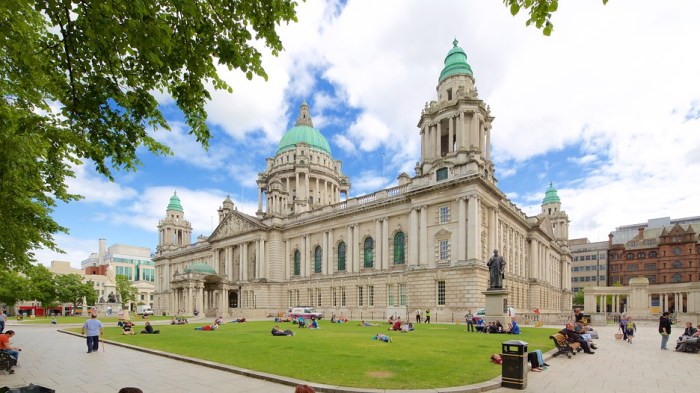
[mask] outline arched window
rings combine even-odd
[[[403,232],[397,232],[394,238],[394,265],[400,265],[405,263],[405,236]]]
[[[296,250],[294,254],[294,275],[299,276],[300,274],[300,264],[301,254],[299,250]]]
[[[627,259],[634,259],[634,254],[632,253],[627,253],[626,256]]]
[[[657,252],[653,251],[649,252],[649,257],[652,258],[656,258],[658,256]]]
[[[637,258],[640,259],[644,259],[646,256],[644,252],[640,252],[637,254]]]
[[[679,273],[675,273],[672,277],[672,281],[673,283],[677,283],[681,282],[682,278],[681,274]]]
[[[315,247],[314,256],[314,273],[321,273],[322,269],[322,250],[320,246]]]
[[[683,268],[682,267],[682,262],[678,260],[677,260],[672,263],[672,268],[677,269]]]
[[[682,251],[683,250],[679,247],[675,247],[672,249],[673,255],[681,255]]]
[[[369,237],[365,239],[364,244],[364,252],[363,256],[364,266],[366,268],[373,268],[373,238]]]
[[[346,269],[346,247],[345,243],[341,241],[338,245],[338,249],[337,270],[340,271],[345,271]]]

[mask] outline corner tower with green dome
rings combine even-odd
[[[159,239],[158,245],[156,251],[157,254],[167,250],[171,250],[191,244],[191,238],[192,228],[190,222],[184,219],[184,210],[176,191],[170,199],[166,209],[166,215],[164,219],[160,220],[158,225]]]
[[[561,210],[561,201],[556,188],[550,183],[548,188],[545,193],[545,196],[542,202],[542,211],[540,215],[548,218],[552,227],[556,241],[563,245],[568,244],[568,231],[569,221],[568,216],[565,212]]]
[[[275,157],[267,159],[266,169],[258,174],[258,217],[286,216],[311,210],[340,202],[342,193],[347,198],[350,187],[349,178],[342,174],[342,162],[333,159],[330,146],[325,137],[313,125],[308,104],[304,101],[301,105],[299,113],[294,127],[287,131],[279,142]]]
[[[437,99],[426,103],[418,123],[421,136],[421,160],[415,167],[419,183],[430,184],[453,178],[478,174],[495,186],[494,166],[490,156],[491,123],[495,118],[491,116],[490,109],[478,96],[472,69],[468,63],[466,53],[455,39],[444,60],[444,66],[437,79]]]

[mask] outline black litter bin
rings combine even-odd
[[[527,365],[528,343],[523,341],[515,340],[510,340],[502,343],[502,381],[501,386],[516,389],[525,389],[527,384],[527,375],[528,369]]]

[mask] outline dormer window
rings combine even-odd
[[[447,179],[448,177],[448,168],[444,167],[446,168],[441,168],[436,171],[436,181],[442,181]]]

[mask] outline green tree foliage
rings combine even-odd
[[[517,15],[523,8],[529,11],[529,18],[526,22],[526,26],[533,24],[539,29],[542,29],[543,35],[550,36],[554,26],[551,21],[552,14],[558,10],[558,0],[503,0],[504,4],[509,7],[510,11],[513,16]],[[607,4],[608,0],[602,0],[603,4]]]
[[[573,293],[573,297],[572,301],[573,305],[575,305],[580,306],[584,304],[584,288],[580,288],[579,291]]]
[[[211,134],[206,124],[205,102],[210,98],[208,83],[215,89],[233,90],[217,75],[216,63],[243,72],[250,79],[257,75],[266,79],[259,50],[252,43],[257,42],[275,55],[284,48],[275,29],[281,24],[296,20],[296,0],[121,0],[99,1],[59,0],[0,0],[0,155],[0,214],[3,224],[0,228],[0,269],[17,268],[28,271],[34,258],[30,250],[38,248],[58,249],[52,234],[67,231],[50,217],[57,200],[68,203],[81,197],[69,193],[65,184],[66,178],[74,176],[71,166],[90,159],[98,172],[112,180],[112,170],[135,170],[141,163],[136,152],[140,146],[157,155],[170,154],[170,150],[149,135],[151,129],[168,129],[168,123],[159,109],[155,94],[166,93],[172,96],[197,140],[206,148]]]
[[[128,279],[128,277],[124,275],[116,275],[116,289],[121,299],[122,307],[130,302],[135,301],[138,294],[138,290],[132,286]]]
[[[28,300],[27,293],[29,284],[26,278],[20,275],[15,271],[0,270],[0,303],[5,303],[9,308],[14,307],[17,302],[24,300]]]
[[[27,272],[29,282],[27,294],[25,300],[36,300],[41,303],[42,307],[45,309],[54,306],[58,300],[57,287],[54,281],[54,274],[49,271],[44,265],[33,265]]]
[[[83,278],[77,274],[63,274],[61,275],[56,275],[55,280],[58,301],[62,303],[70,303],[75,307],[79,304],[83,304],[83,299],[85,299],[87,305],[94,305],[97,299],[97,294],[91,282],[82,282]]]

